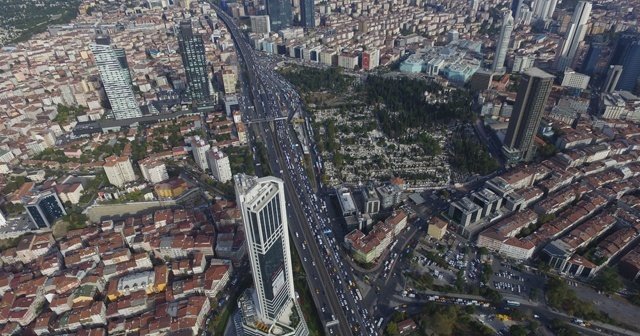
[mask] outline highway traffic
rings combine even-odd
[[[215,6],[220,18],[227,26],[235,41],[249,81],[244,83],[241,89],[246,97],[250,96],[252,101],[241,98],[240,103],[245,121],[251,125],[250,140],[254,143],[259,140],[264,143],[268,153],[269,166],[274,175],[284,179],[288,198],[289,228],[303,264],[316,306],[328,335],[376,335],[378,331],[362,302],[362,295],[354,283],[353,270],[341,260],[335,238],[331,237],[328,216],[325,201],[314,192],[304,169],[303,152],[291,127],[282,117],[290,119],[295,112],[302,113],[300,98],[294,89],[265,62],[256,57],[231,17]],[[251,123],[252,120],[260,120],[264,122]]]

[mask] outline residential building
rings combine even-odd
[[[534,66],[535,60],[535,56],[533,55],[516,55],[514,58],[514,64],[513,62],[512,72],[515,73],[521,73]]]
[[[232,70],[228,69],[226,69],[222,71],[222,76],[223,86],[225,94],[232,94],[236,93],[237,77],[236,73]]]
[[[523,74],[517,94],[515,103],[505,138],[503,150],[509,161],[513,162],[521,160],[530,161],[533,159],[535,152],[533,146],[534,137],[538,129],[543,112],[553,84],[554,76],[534,67],[528,70]]]
[[[202,171],[206,171],[208,164],[206,154],[210,147],[209,143],[202,139],[198,136],[195,136],[187,140],[190,144],[192,153],[196,164]]]
[[[496,50],[492,67],[493,73],[504,73],[504,64],[507,52],[509,48],[510,41],[512,32],[514,27],[514,20],[510,10],[508,9],[503,9],[502,16],[503,14],[503,21],[499,38],[497,43]]]
[[[569,27],[561,44],[557,53],[556,64],[556,69],[561,71],[568,67],[571,67],[577,52],[584,38],[586,33],[589,28],[587,24],[590,17],[592,6],[592,2],[583,1],[579,1],[573,13]]]
[[[271,26],[271,31],[277,32],[283,29],[287,28],[291,26],[292,16],[292,6],[291,1],[287,0],[265,0],[266,8],[269,18]]]
[[[213,148],[206,152],[206,157],[208,164],[210,170],[213,177],[218,181],[224,183],[229,182],[232,178],[232,174],[228,156],[221,151],[219,151],[217,147],[213,147]]]
[[[435,240],[439,240],[443,238],[447,231],[447,229],[448,223],[444,220],[437,216],[433,216],[429,222],[427,234],[431,237],[437,239]]]
[[[271,32],[270,19],[268,15],[252,15],[254,16],[250,16],[251,27],[251,31],[254,33],[261,34],[267,34]]]
[[[95,58],[96,63],[105,92],[112,110],[113,117],[118,120],[141,117],[142,113],[134,95],[133,89],[131,85],[131,77],[125,55],[123,49],[115,48],[110,45],[110,37],[102,35],[96,37],[95,42],[89,46]]]
[[[136,180],[136,178],[130,158],[127,156],[114,156],[106,157],[103,167],[108,179],[111,184],[119,188],[123,187],[125,184]]]
[[[24,200],[25,208],[31,220],[35,225],[39,229],[51,227],[56,220],[66,215],[66,211],[58,195],[52,190],[46,190],[33,195]]]
[[[533,5],[532,12],[534,17],[540,20],[547,21],[551,19],[556,8],[558,0],[538,0],[532,3],[532,7]]]
[[[284,182],[280,179],[273,177],[266,177],[260,178],[239,174],[234,177],[237,204],[241,212],[246,235],[249,259],[255,289],[246,291],[245,296],[247,300],[241,300],[239,304],[242,317],[242,333],[250,335],[266,335],[257,331],[259,324],[276,325],[283,335],[305,336],[309,334],[305,321],[296,302],[296,297],[294,289],[289,242],[289,236],[287,210],[284,191]],[[292,325],[288,318],[294,309],[298,312],[299,320],[296,325]]]
[[[138,162],[142,174],[144,179],[152,183],[159,183],[168,179],[169,178],[165,163],[162,161],[151,157],[142,160]]]
[[[580,74],[569,68],[565,69],[563,79],[561,85],[563,87],[565,87],[583,90],[587,88],[590,78],[588,75]]]
[[[211,96],[209,79],[208,74],[208,67],[205,55],[205,51],[204,42],[201,34],[194,33],[190,20],[184,20],[179,23],[178,32],[178,42],[182,60],[186,75],[188,94],[190,99],[195,102],[199,102],[209,100]]]

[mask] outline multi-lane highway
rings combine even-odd
[[[312,190],[303,166],[303,154],[294,132],[284,119],[265,123],[252,123],[250,139],[253,143],[260,141],[264,143],[268,153],[269,164],[274,175],[279,176],[285,181],[290,223],[291,236],[299,252],[311,291],[327,333],[337,335],[374,335],[378,333],[372,322],[368,310],[361,305],[362,297],[354,282],[351,268],[340,259],[335,239],[327,236],[328,220],[325,203]],[[248,79],[241,88],[246,98],[239,100],[246,120],[273,120],[301,110],[300,99],[295,90],[266,64],[258,59],[231,18],[214,5],[220,18],[227,26],[234,40]]]

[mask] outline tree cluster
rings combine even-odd
[[[350,86],[353,82],[353,78],[346,76],[342,74],[342,69],[336,67],[332,67],[327,69],[320,69],[309,67],[292,66],[280,71],[281,75],[293,85],[305,93],[314,92],[328,91],[335,94],[342,93],[348,90]]]
[[[471,174],[476,173],[482,175],[486,175],[498,169],[498,164],[488,153],[484,145],[480,144],[475,137],[473,137],[464,132],[457,132],[457,134],[453,136],[451,146],[452,153],[450,160],[451,165],[457,170],[462,172]]]

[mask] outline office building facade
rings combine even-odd
[[[608,70],[604,85],[602,88],[602,92],[607,93],[611,93],[616,90],[619,80],[623,71],[623,66],[619,65],[611,65]]]
[[[95,43],[91,44],[90,48],[94,56],[103,86],[112,111],[113,117],[118,120],[141,117],[142,115],[140,108],[136,100],[131,83],[131,76],[125,54],[123,49],[115,48],[111,46],[111,42],[108,36],[98,35],[95,40]]]
[[[497,46],[493,64],[492,69],[494,73],[500,73],[504,72],[504,64],[506,56],[509,46],[511,36],[514,26],[514,22],[513,17],[510,10],[506,9],[503,12],[503,21],[500,35]]]
[[[301,23],[303,27],[308,28],[313,28],[315,25],[314,0],[300,0],[300,5]]]
[[[187,20],[184,20],[179,23],[178,32],[178,39],[181,56],[186,75],[187,83],[188,97],[194,102],[200,102],[210,100],[211,94],[205,52],[204,42],[201,34],[194,34],[191,22]]]
[[[37,228],[40,229],[51,227],[57,219],[61,218],[67,214],[61,201],[57,194],[52,190],[48,190],[29,197],[25,202],[25,207],[30,218]]]
[[[292,16],[292,8],[291,1],[287,0],[266,0],[266,7],[267,11],[270,21],[271,27],[271,31],[277,32],[283,29],[291,26]]]
[[[252,330],[256,329],[257,321],[269,325],[276,325],[288,331],[281,334],[286,335],[308,335],[305,321],[300,313],[300,322],[294,326],[285,324],[293,309],[298,309],[295,299],[289,242],[289,236],[284,189],[284,182],[280,179],[273,177],[265,177],[261,178],[240,174],[234,176],[237,205],[241,211],[246,237],[249,259],[255,288],[252,294],[252,309],[243,309],[243,312],[252,312],[250,320],[247,313],[244,314],[243,330],[245,334],[253,334]]]
[[[640,33],[633,32],[623,34],[618,41],[616,47],[612,56],[611,65],[622,65],[622,70],[616,88],[617,90],[634,91],[637,85],[638,80],[640,77]]]
[[[569,27],[562,42],[559,46],[556,62],[556,69],[561,71],[568,67],[571,67],[576,55],[578,49],[583,40],[588,29],[587,23],[590,17],[592,6],[591,2],[581,1],[577,4],[572,16]]]
[[[531,161],[535,153],[533,147],[533,140],[539,126],[542,115],[553,84],[554,76],[534,67],[527,70],[523,75],[520,84],[505,138],[503,149],[504,154],[510,162],[522,160],[527,161]]]

